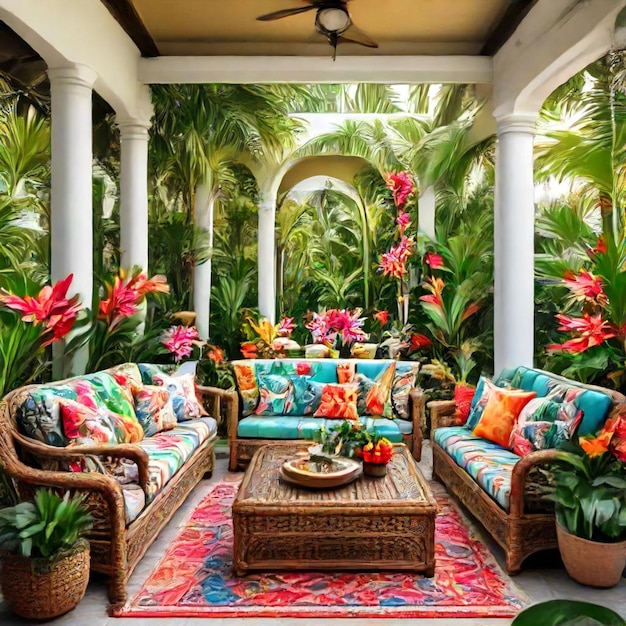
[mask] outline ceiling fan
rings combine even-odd
[[[378,48],[378,44],[354,25],[347,8],[347,3],[351,0],[302,0],[307,6],[296,7],[280,10],[257,17],[258,21],[272,21],[310,11],[316,9],[315,28],[318,32],[326,37],[333,48],[333,60],[335,60],[337,44],[343,42],[354,43],[372,48]]]

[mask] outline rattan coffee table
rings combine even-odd
[[[246,472],[233,506],[234,553],[233,568],[239,576],[250,570],[412,570],[432,577],[434,570],[434,535],[437,506],[434,496],[407,448],[402,444],[397,444],[386,477],[380,478],[361,476],[352,483],[333,489],[307,489],[285,483],[279,479],[279,469],[284,461],[307,449],[304,445],[267,445],[256,451]]]

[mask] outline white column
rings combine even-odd
[[[209,338],[210,324],[210,303],[212,279],[212,262],[210,258],[206,262],[195,266],[193,278],[193,304],[196,315],[196,327],[201,338],[205,340]],[[209,246],[213,246],[213,227],[214,199],[211,187],[207,184],[201,184],[196,187],[195,200],[195,217],[197,226],[207,231],[209,238]]]
[[[129,270],[134,266],[140,266],[144,271],[148,272],[148,174],[147,170],[148,150],[148,136],[149,122],[134,120],[119,120],[121,147],[120,170],[120,229],[121,267]]]
[[[536,118],[536,114],[511,114],[497,118],[496,184],[495,193],[494,334],[494,373],[499,373],[503,368],[523,365],[532,367],[534,347],[534,217],[533,146]]]
[[[419,195],[418,208],[418,229],[429,237],[433,239],[435,238],[435,211],[436,207],[434,187],[431,186],[424,189]]]
[[[265,198],[259,203],[258,218],[258,305],[261,315],[267,318],[273,325],[276,321],[276,254],[275,231],[275,198],[269,199]]]
[[[51,222],[50,227],[51,249],[51,272],[53,283],[71,273],[75,275],[69,289],[71,293],[79,293],[84,306],[91,307],[93,258],[92,191],[92,88],[97,75],[84,65],[64,68],[52,68],[48,70],[51,88]]]

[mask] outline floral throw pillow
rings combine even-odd
[[[357,406],[359,415],[365,415],[380,416],[388,418],[393,418],[391,398],[391,391],[394,379],[396,363],[392,362],[388,367],[380,372],[374,380],[362,374],[355,375],[355,380],[358,384],[358,401]]]
[[[194,373],[189,373],[177,376],[171,376],[159,371],[153,375],[153,384],[164,387],[169,391],[170,396],[175,414],[178,422],[185,421],[199,417],[209,415],[198,401],[195,392],[195,377]]]
[[[570,440],[576,431],[583,417],[583,411],[577,408],[573,401],[568,401],[561,397],[551,394],[545,397],[532,399],[521,411],[512,431],[509,442],[509,448],[518,455],[523,456],[537,450],[561,447],[565,442]]]
[[[504,447],[508,446],[511,433],[516,420],[521,411],[537,394],[533,391],[529,392],[496,388],[490,395],[481,417],[473,431],[473,434],[498,444]]]
[[[391,398],[393,413],[394,417],[406,420],[410,418],[409,404],[410,400],[409,394],[411,389],[415,387],[418,373],[420,368],[420,362],[398,362],[395,366],[395,372],[391,394]]]
[[[313,416],[339,419],[354,420],[358,420],[357,401],[359,385],[353,384],[324,384],[322,390],[321,400],[318,408],[315,412]]]
[[[242,414],[244,417],[254,413],[259,401],[259,389],[255,373],[255,365],[252,363],[234,363],[233,368],[237,383],[237,387],[242,401]]]
[[[136,419],[116,413],[105,407],[88,406],[84,403],[66,399],[59,399],[60,411],[65,435],[71,444],[94,445],[125,443],[136,443],[144,439],[144,430]]]
[[[146,436],[151,436],[157,433],[175,428],[177,424],[177,420],[168,390],[161,386],[146,385],[136,391],[134,395],[136,416],[143,429]]]
[[[337,375],[337,380],[339,384],[351,383],[354,379],[355,374],[356,370],[356,366],[355,362],[347,361],[349,362],[338,363],[336,371]]]
[[[275,374],[266,374],[262,373],[258,375],[259,398],[259,403],[255,410],[256,415],[283,415],[292,414],[294,407],[294,391],[293,384],[289,377]]]

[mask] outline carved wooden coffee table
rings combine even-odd
[[[407,448],[402,444],[397,444],[385,478],[372,478],[362,475],[350,484],[333,489],[307,489],[285,483],[279,479],[279,469],[283,462],[306,450],[306,446],[265,445],[254,454],[233,505],[234,552],[233,567],[239,576],[250,570],[412,570],[432,577],[434,570],[434,535],[437,506],[434,496]]]

